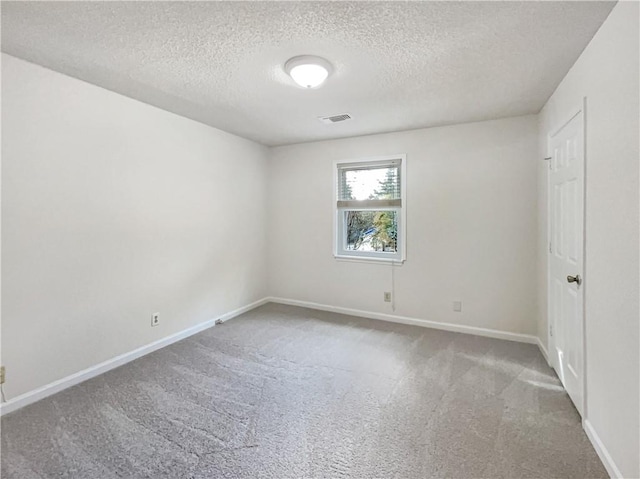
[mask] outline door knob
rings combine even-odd
[[[582,279],[578,273],[577,275],[573,276],[567,276],[567,281],[570,283],[576,283],[579,285],[581,285],[582,281]]]

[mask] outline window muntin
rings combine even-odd
[[[403,179],[405,163],[404,155],[381,159],[336,163],[336,239],[335,256],[341,257],[396,261],[404,261],[404,186]]]

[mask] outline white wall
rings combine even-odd
[[[624,477],[640,477],[640,423],[639,290],[639,88],[639,2],[619,2],[540,113],[540,155],[546,154],[546,135],[562,124],[586,95],[586,232],[585,309],[587,372],[586,416]],[[546,167],[539,165],[539,260],[540,268],[538,333],[542,341],[547,342],[546,289],[547,214]]]
[[[10,398],[265,297],[266,293],[266,149],[254,143],[9,56],[2,55],[2,249],[2,363],[7,369],[6,395]],[[161,325],[150,328],[151,313],[160,312]]]
[[[333,234],[333,161],[401,153],[407,153],[407,262],[395,270],[396,315],[535,335],[536,291],[536,211],[537,121],[535,115],[501,120],[272,148],[269,172],[269,285],[272,296],[381,313],[392,313],[390,304],[383,302],[383,292],[391,290],[391,266],[338,261],[332,256]],[[452,303],[456,300],[463,300],[463,313],[453,313]]]

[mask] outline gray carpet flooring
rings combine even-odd
[[[556,377],[535,346],[339,315],[280,305],[269,304],[2,418],[2,478],[403,478],[605,478],[606,473],[582,429],[578,415]]]

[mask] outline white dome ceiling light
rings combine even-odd
[[[332,66],[328,61],[320,57],[308,55],[305,55],[292,58],[285,63],[285,70],[297,84],[304,88],[315,88],[321,85],[327,78],[332,71]]]

